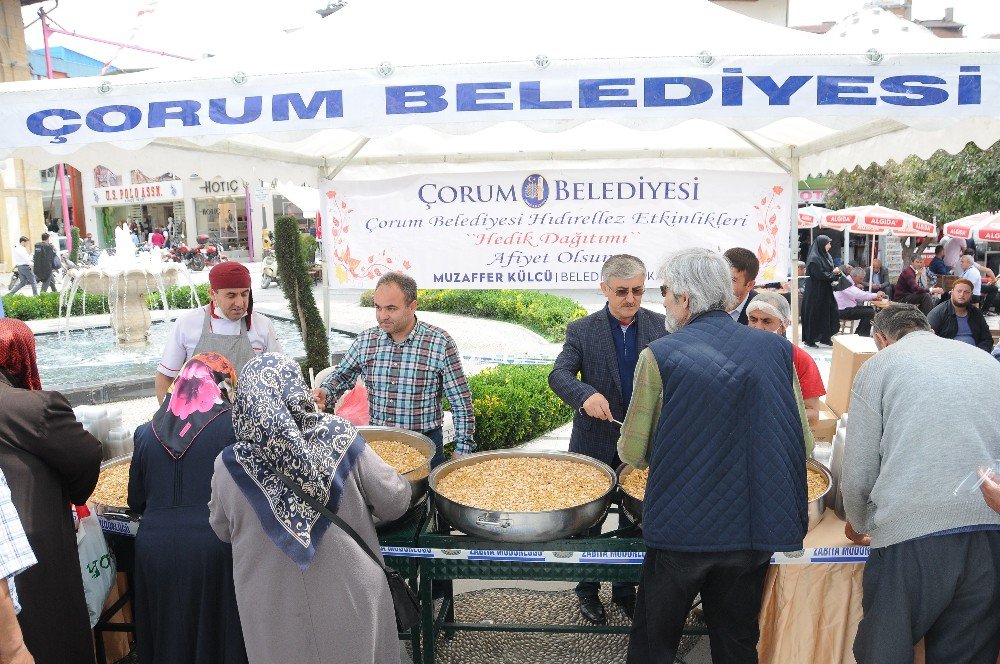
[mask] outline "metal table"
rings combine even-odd
[[[418,537],[428,518],[428,501],[424,500],[411,510],[400,520],[377,528],[379,542],[386,565],[394,569],[404,578],[415,592],[419,592],[418,578],[419,566],[417,558],[392,554],[395,552],[407,550],[416,546]],[[419,623],[408,632],[400,632],[399,639],[410,639],[414,661],[419,661],[421,656],[420,643],[421,633]]]
[[[431,583],[436,580],[470,579],[487,580],[570,581],[621,581],[638,583],[645,549],[639,530],[633,526],[594,536],[584,535],[541,543],[517,544],[495,542],[465,535],[453,530],[432,506],[429,516],[419,534],[416,548],[395,552],[418,560],[422,614],[423,664],[433,664],[435,657],[435,639],[443,629],[447,638],[458,630],[473,631],[608,634],[628,634],[627,626],[469,623],[455,621],[453,592],[449,588],[439,610],[434,613]],[[694,629],[685,634],[705,634],[704,630]]]

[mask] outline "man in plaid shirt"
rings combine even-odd
[[[16,616],[20,609],[14,584],[14,577],[37,562],[16,512],[5,477],[0,470],[0,662],[10,662],[14,664],[29,664],[34,661],[24,644]]]
[[[451,405],[456,431],[456,454],[467,454],[474,451],[474,418],[472,398],[454,341],[444,330],[417,320],[417,288],[415,280],[403,273],[391,272],[381,277],[376,286],[374,298],[378,326],[365,331],[358,336],[340,363],[319,388],[313,389],[313,396],[322,411],[353,386],[360,375],[367,388],[372,425],[397,427],[422,433],[435,442],[436,452],[431,464],[432,468],[444,462],[442,428],[442,396],[446,397]]]

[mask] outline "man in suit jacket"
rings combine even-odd
[[[725,258],[730,262],[735,306],[728,313],[735,321],[743,325],[748,325],[748,317],[746,311],[749,304],[758,293],[754,288],[759,271],[759,260],[755,253],[742,247],[734,247],[724,253]]]
[[[864,280],[860,286],[864,290],[870,290],[874,292],[884,292],[889,299],[892,299],[894,289],[893,285],[890,281],[887,269],[882,266],[880,259],[873,257],[871,266],[865,269],[865,273]],[[873,283],[873,271],[875,274],[875,280]]]
[[[620,463],[615,447],[621,430],[611,419],[623,421],[631,395],[635,367],[639,353],[652,341],[666,334],[664,315],[640,307],[647,273],[644,263],[636,257],[622,254],[610,257],[602,268],[601,290],[607,298],[607,305],[601,310],[567,326],[566,341],[549,376],[549,386],[565,402],[575,409],[569,450],[600,460],[616,469]],[[606,622],[605,610],[598,597],[599,583],[582,581],[576,588],[582,615],[589,621],[599,624]],[[635,604],[635,586],[627,583],[614,583],[612,587],[612,598],[630,618]]]

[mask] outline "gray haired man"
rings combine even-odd
[[[611,257],[603,264],[600,287],[608,302],[600,311],[573,322],[567,328],[566,341],[549,376],[549,385],[558,396],[575,410],[569,449],[597,459],[615,468],[620,464],[615,446],[620,431],[614,420],[623,421],[631,396],[634,372],[638,355],[649,343],[665,334],[664,316],[641,307],[647,273],[645,265],[635,256],[622,254]],[[581,613],[588,621],[599,624],[606,622],[605,610],[598,597],[599,583],[583,582],[576,587]],[[634,607],[635,590],[632,584],[615,583],[612,588],[612,598],[630,618]]]
[[[978,488],[957,492],[959,485],[983,463],[1000,457],[1000,404],[995,394],[980,398],[976,416],[963,418],[958,427],[954,417],[939,417],[935,414],[968,412],[971,394],[980,394],[984,386],[1000,386],[1000,364],[974,346],[934,335],[925,317],[913,304],[888,306],[873,317],[873,337],[880,351],[860,368],[853,386],[842,479],[849,538],[872,547],[863,575],[863,615],[853,647],[858,663],[875,664],[912,661],[914,644],[924,638],[927,662],[996,663],[1000,649],[1000,515],[988,506]],[[913,389],[915,385],[948,383],[948,390]]]
[[[649,468],[643,515],[643,536],[646,547],[628,652],[628,664],[672,664],[688,612],[696,595],[701,594],[714,663],[739,664],[757,661],[758,617],[768,565],[773,552],[800,550],[807,526],[806,455],[811,438],[793,367],[793,346],[775,334],[737,324],[727,313],[733,296],[730,263],[720,254],[704,249],[687,249],[668,255],[661,273],[667,329],[673,333],[651,343],[640,355],[631,405],[617,446],[622,459],[638,468]]]

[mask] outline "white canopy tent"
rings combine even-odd
[[[802,175],[960,149],[972,141],[984,149],[1000,139],[1000,43],[989,40],[882,40],[869,36],[833,39],[762,23],[701,0],[624,0],[611,7],[596,0],[554,0],[544,3],[513,0],[497,8],[458,0],[413,3],[397,0],[370,0],[351,4],[316,27],[268,44],[253,44],[243,53],[112,77],[0,84],[0,156],[15,156],[40,166],[59,160],[81,168],[153,160],[158,169],[207,174],[231,159],[250,178],[299,182],[344,175],[354,179],[375,179],[426,171],[485,171],[513,162],[560,167],[596,160],[612,165],[773,170],[787,173],[792,185]]]

